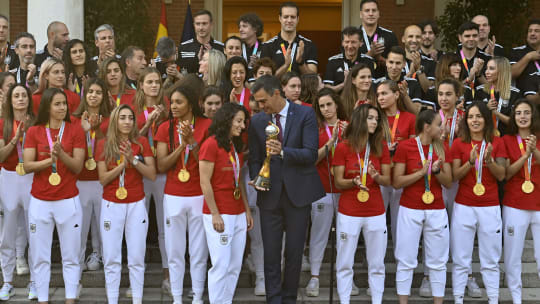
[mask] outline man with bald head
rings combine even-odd
[[[404,68],[405,76],[408,77],[417,79],[424,93],[427,92],[428,88],[434,84],[435,78],[435,61],[430,57],[422,55],[420,51],[422,43],[422,29],[416,25],[410,25],[405,29],[402,40],[406,53],[406,64]]]
[[[492,56],[504,56],[504,48],[500,45],[496,43],[496,39],[494,35],[489,40],[490,28],[489,19],[483,15],[475,15],[471,20],[473,23],[478,24],[479,28],[478,41],[478,48],[482,51]]]
[[[42,50],[36,51],[35,65],[39,68],[44,61],[50,57],[54,57],[58,59],[62,59],[63,50],[65,46],[69,40],[69,31],[66,25],[59,21],[52,21],[47,28],[47,34],[48,42]]]

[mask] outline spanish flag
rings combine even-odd
[[[160,38],[169,36],[168,35],[167,24],[166,10],[165,5],[163,1],[161,1],[161,15],[155,42],[155,49],[157,46],[158,42]],[[158,55],[156,51],[154,51],[153,58],[156,58]]]

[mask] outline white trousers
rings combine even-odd
[[[124,232],[126,240],[128,260],[129,278],[134,303],[138,300],[142,300],[144,280],[146,240],[148,228],[148,217],[145,206],[144,200],[132,203],[114,203],[103,199],[101,210],[101,232],[103,244],[103,260],[108,302],[112,304],[118,303],[119,289],[121,276],[122,260],[122,243]]]
[[[16,264],[16,257],[20,256],[24,256],[26,245],[28,230],[28,211],[30,200],[30,192],[33,178],[33,174],[29,174],[24,176],[20,176],[14,171],[8,171],[2,168],[0,187],[0,196],[2,199],[2,215],[0,239],[0,259],[2,270],[3,282],[12,282],[14,269]],[[30,281],[33,281],[33,272],[30,266]],[[29,252],[29,265],[31,256]]]
[[[79,260],[81,265],[85,262],[85,258],[88,235],[91,227],[92,229],[92,247],[93,251],[101,254],[101,238],[99,232],[99,225],[91,225],[95,222],[99,222],[99,218],[101,213],[101,208],[103,192],[103,186],[97,181],[77,181],[77,186],[79,190],[79,196],[81,204],[82,214],[81,245],[81,251]]]
[[[463,296],[468,277],[468,273],[472,263],[472,255],[473,251],[475,234],[478,233],[478,242],[481,272],[483,280],[490,303],[497,302],[499,291],[499,261],[501,257],[502,247],[502,229],[501,210],[499,206],[481,207],[474,207],[468,206],[455,202],[453,211],[451,229],[451,245],[453,264],[452,277],[453,291],[454,297],[459,297]]]
[[[263,245],[259,209],[256,203],[257,201],[257,192],[254,188],[250,186],[246,186],[246,194],[248,202],[251,212],[253,219],[253,227],[248,233],[250,240],[250,250],[253,264],[254,264],[256,276],[258,278],[264,278],[264,249]],[[245,182],[245,185],[247,185],[250,180],[249,175],[249,169],[246,163],[241,169],[241,175]]]
[[[433,297],[444,297],[446,281],[446,265],[448,260],[449,250],[449,237],[448,218],[446,210],[425,210],[411,209],[400,205],[397,222],[398,222],[397,240],[395,251],[395,257],[397,262],[396,281],[397,295],[410,295],[410,291],[413,277],[413,271],[417,267],[418,245],[421,237],[423,234],[425,258],[424,264],[429,270],[430,283]]]
[[[62,259],[62,269],[65,288],[65,295],[66,299],[72,299],[76,298],[77,291],[80,278],[79,254],[80,254],[82,215],[78,196],[68,199],[53,201],[42,201],[32,196],[30,200],[29,209],[29,232],[30,251],[38,297],[38,301],[43,302],[48,300],[50,277],[52,240],[54,228],[56,227],[59,239]]]
[[[165,217],[165,246],[167,251],[171,288],[172,294],[176,302],[181,303],[182,301],[183,282],[185,270],[186,234],[188,235],[189,239],[190,272],[192,283],[192,288],[196,299],[202,299],[206,277],[208,254],[207,244],[204,229],[202,212],[204,200],[204,196],[180,197],[165,194],[163,202]]]
[[[358,217],[348,216],[338,212],[337,217],[336,237],[337,241],[336,275],[337,277],[337,289],[341,303],[345,304],[349,303],[353,282],[353,269],[354,259],[360,234],[362,232],[366,246],[366,255],[368,266],[368,281],[371,292],[372,303],[377,304],[382,302],[384,288],[385,272],[385,266],[384,261],[387,245],[387,239],[386,214],[370,217]]]
[[[221,214],[224,224],[224,231],[221,233],[215,231],[212,222],[212,215],[208,214],[203,214],[203,219],[207,242],[212,265],[208,272],[208,290],[210,303],[214,304],[228,304],[232,303],[233,298],[241,269],[246,239],[247,222],[245,212],[237,215]]]
[[[395,247],[397,236],[397,232],[396,234],[398,224],[397,220],[399,212],[400,206],[400,200],[403,190],[402,188],[396,189],[391,186],[380,186],[382,196],[386,211],[390,207],[391,224],[392,240]]]
[[[158,174],[155,181],[148,180],[150,179],[143,178],[144,185],[145,199],[145,203],[147,214],[149,214],[149,209],[151,198],[153,195],[155,205],[156,217],[158,232],[158,240],[161,257],[162,264],[162,268],[168,268],[168,261],[167,254],[165,246],[164,225],[164,218],[163,203],[164,189],[166,181],[166,174]]]
[[[527,230],[530,226],[533,238],[534,248],[534,253],[537,264],[537,273],[540,275],[540,211],[523,210],[505,206],[503,206],[504,243],[504,259],[505,271],[507,283],[511,293],[514,304],[522,304],[522,282],[521,278],[522,266],[522,256]]]
[[[309,245],[309,257],[311,268],[311,276],[318,276],[323,259],[328,240],[334,214],[337,210],[337,206],[340,194],[338,193],[327,193],[324,197],[319,200],[312,203],[311,218],[312,222],[310,234],[311,233]]]

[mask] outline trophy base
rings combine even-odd
[[[265,189],[266,190],[270,190],[270,184],[271,186],[270,179],[271,178],[268,178],[258,175],[255,180],[254,183],[256,187]]]

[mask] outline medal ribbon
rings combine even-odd
[[[368,51],[372,50],[371,49],[371,47],[369,39],[367,34],[364,28],[362,26],[362,30],[364,41],[364,42]],[[378,36],[375,32],[374,38],[373,36],[373,41],[376,41]]]
[[[75,80],[76,84],[76,85],[75,89],[77,94],[80,96],[82,96],[80,86],[79,88],[79,84],[77,80]]]
[[[50,150],[51,152],[53,149],[53,143],[51,134],[49,126],[49,123],[47,123],[45,128],[48,142]],[[61,143],[62,138],[65,126],[65,120],[64,122],[63,120],[60,128],[59,133],[57,137],[59,142]],[[55,162],[53,163],[52,164],[52,173],[56,173],[57,171],[57,163]]]
[[[359,153],[356,153],[360,169],[361,174],[362,185],[366,186],[367,180],[367,171],[369,162],[370,148],[369,139],[366,143],[364,158],[363,160],[360,158]]]
[[[122,94],[120,92],[117,96],[116,101],[116,106],[118,107],[120,105],[121,99]]]
[[[242,48],[243,56],[247,63],[249,63],[250,59],[247,56],[246,46],[245,43],[242,43]],[[258,49],[259,45],[259,41],[257,40],[254,47],[252,52],[252,56],[257,54]]]
[[[524,166],[525,179],[526,181],[530,181],[531,180],[530,176],[532,163],[532,153],[527,159],[527,166]],[[521,155],[524,155],[526,151],[525,150],[524,145],[522,139],[520,135],[517,135],[517,141],[520,149]]]
[[[152,131],[154,126],[154,122],[148,129],[148,136],[149,144],[153,152],[154,152],[155,149],[153,140],[153,136]],[[149,114],[146,106],[144,106],[144,113],[145,119],[147,122]]]
[[[230,151],[228,154],[229,154],[229,159],[233,167],[234,180],[235,184],[235,188],[236,190],[239,186],[239,172],[240,174],[239,165],[239,161],[238,154],[235,149],[233,144],[232,147],[232,151],[234,151],[234,159]]]
[[[187,161],[188,163],[189,153],[189,147],[187,144],[184,152],[181,152],[184,154],[183,169],[186,169]],[[178,132],[179,144],[182,145],[182,139],[181,134],[182,133]],[[195,124],[194,120],[195,120],[193,115],[191,125],[192,130],[194,130],[194,126]]]
[[[392,141],[388,142],[388,147],[389,147],[393,144],[395,140],[395,136],[397,129],[399,119],[400,115],[400,111],[398,110],[394,120],[394,122],[392,126],[391,135],[391,140]]]
[[[431,171],[432,171],[432,163],[433,145],[431,144],[429,145],[428,158],[429,159],[426,160],[421,142],[419,136],[415,137],[417,144],[422,163],[423,166],[427,160],[428,161],[429,161],[429,166],[427,175],[424,175],[425,190],[426,192],[430,192]]]
[[[334,156],[335,149],[340,139],[340,130],[338,130],[338,139],[334,143],[331,149],[332,157]],[[328,138],[331,139],[332,137],[332,131],[331,133],[328,125],[325,121],[325,128]],[[339,120],[338,121],[336,124],[335,128],[338,128]]]
[[[492,117],[495,127],[495,129],[498,129],[499,121],[499,120],[494,113],[492,116]],[[495,99],[495,92],[493,84],[490,89],[490,97],[491,99]],[[497,112],[500,112],[502,107],[502,99],[503,98],[499,97],[497,108]]]
[[[287,71],[291,71],[293,62],[294,62],[295,55],[297,46],[297,44],[295,41],[292,46],[291,58],[291,62],[289,66]],[[281,47],[284,58],[286,55],[287,51],[285,47],[284,43],[281,43]]]
[[[540,71],[540,65],[538,61],[535,61],[535,65],[538,71],[539,73]]]
[[[460,56],[462,60],[462,62],[467,72],[467,75],[470,75],[470,71],[468,65],[467,60],[464,54],[463,50],[460,50]],[[471,88],[473,98],[475,94],[474,81],[474,79],[471,83],[471,81],[467,81],[467,82]]]
[[[477,156],[475,162],[475,171],[477,184],[481,184],[482,179],[483,159],[484,154],[486,146],[486,144],[485,140],[483,140],[481,145],[480,154],[476,153]],[[472,143],[470,144],[473,146],[474,146]]]
[[[26,133],[24,132],[22,137],[19,140],[16,145],[18,157],[18,161],[19,163],[23,163],[23,148],[24,146]],[[18,125],[14,119],[13,128],[13,132],[15,136],[16,132],[16,131],[20,123]]]
[[[239,104],[243,106],[244,105],[244,101],[245,97],[246,88],[243,88],[241,94],[239,102]]]
[[[457,109],[454,109],[454,114],[453,112],[451,127],[449,139],[449,147],[451,147],[454,139],[455,134],[455,130],[457,117],[458,112]],[[441,108],[441,110],[439,110],[439,113],[441,117],[442,121],[444,121],[446,127],[446,122],[445,118],[444,113]]]
[[[86,140],[87,144],[88,158],[91,159],[93,158],[93,154],[95,141],[95,131],[90,131],[86,132]]]
[[[124,168],[119,176],[119,188],[123,188],[125,184],[125,171],[126,169]],[[119,166],[124,160],[124,156],[122,155],[118,156],[117,157],[117,165]]]

